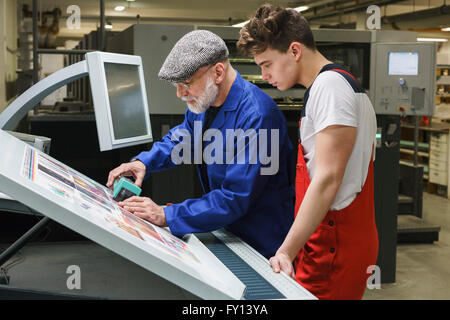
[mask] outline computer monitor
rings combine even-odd
[[[388,75],[418,75],[419,65],[419,52],[389,52],[388,63]]]
[[[105,151],[140,144],[148,143],[153,141],[141,57],[136,56],[98,52],[86,53],[86,60],[88,65],[90,82],[96,120],[100,150]]]

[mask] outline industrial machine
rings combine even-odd
[[[413,32],[378,30],[351,30],[319,29],[312,30],[319,50],[330,60],[344,66],[353,74],[366,90],[377,113],[378,131],[377,135],[378,141],[375,157],[375,186],[376,220],[379,233],[380,247],[378,265],[382,271],[381,278],[383,283],[395,282],[397,230],[397,210],[398,194],[400,117],[407,115],[416,116],[431,115],[433,111],[435,44],[416,42],[417,34]],[[186,33],[195,29],[207,29],[221,36],[229,47],[231,64],[243,77],[257,85],[274,99],[285,114],[292,145],[297,148],[298,124],[305,88],[298,86],[282,92],[262,81],[259,67],[249,58],[240,56],[236,49],[235,44],[239,36],[239,28],[184,25],[137,24],[119,33],[111,34],[105,49],[110,52],[141,56],[143,64],[143,70],[148,95],[152,98],[148,101],[153,141],[159,141],[170,128],[182,122],[186,108],[185,103],[177,98],[174,86],[157,78],[158,71],[175,43]],[[95,163],[103,165],[105,173],[121,162],[126,161],[144,149],[150,149],[150,144],[136,149],[127,148],[113,151],[121,153],[114,162],[110,161],[117,153],[110,153],[106,156],[95,154],[99,146],[89,144],[89,138],[96,129],[93,116],[62,112],[56,115],[32,115],[28,117],[33,134],[51,136],[48,131],[53,127],[57,130],[62,130],[57,126],[79,128],[79,121],[83,121],[82,139],[86,154],[81,157],[91,157],[84,164],[89,176],[94,177],[100,170],[91,167],[92,159],[98,159]],[[143,192],[158,203],[176,202],[201,196],[201,188],[194,165],[183,165],[172,170],[153,174],[144,183]],[[70,89],[73,99],[89,103],[93,101],[88,85],[80,79]],[[73,158],[69,150],[58,153],[58,143],[54,142],[56,155],[60,158],[66,154]],[[416,191],[415,200],[419,206],[421,193]],[[73,139],[70,143],[77,144],[79,139]],[[84,39],[82,43],[90,43],[89,39]],[[64,162],[73,165],[67,158]]]

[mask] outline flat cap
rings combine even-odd
[[[204,66],[214,64],[227,58],[229,53],[225,43],[218,35],[206,30],[197,30],[188,33],[181,38],[175,45],[167,57],[160,70],[158,75],[159,79],[174,82],[180,82],[188,79],[193,76],[198,69]]]

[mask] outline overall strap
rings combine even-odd
[[[334,64],[328,64],[323,67],[319,73],[319,74],[326,71],[332,71],[337,72],[343,76],[347,81],[353,89],[355,93],[365,93],[364,89],[359,83],[357,79],[350,73],[342,67],[338,65]],[[306,108],[309,95],[312,84],[305,92],[303,102],[303,107],[301,111],[299,125],[299,131],[298,133],[299,141],[301,141],[300,126],[301,119],[306,115]]]

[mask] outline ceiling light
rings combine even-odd
[[[231,25],[234,27],[242,27],[250,21],[248,20],[245,21],[237,24]]]
[[[117,11],[122,11],[126,8],[124,6],[118,5],[120,6],[116,6],[114,10]]]
[[[307,6],[301,6],[293,9],[296,10],[298,12],[302,12],[307,10],[310,8]]]
[[[417,41],[421,41],[436,42],[447,42],[448,40],[449,39],[439,38],[417,38]]]
[[[113,27],[111,23],[112,22],[107,21],[104,27],[106,29],[112,29]]]
[[[450,31],[450,27],[444,27],[446,28],[441,28],[441,31],[446,31],[444,32]]]

